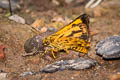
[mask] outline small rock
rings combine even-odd
[[[48,29],[47,30],[52,32],[56,32],[57,30],[56,29],[52,27],[48,27]]]
[[[47,29],[48,28],[45,27],[41,28],[40,32],[42,32],[42,33],[47,31]]]
[[[113,59],[120,58],[120,36],[112,36],[110,37],[109,37],[99,42],[96,46],[96,52],[99,56],[100,55],[105,59]]]
[[[32,11],[30,9],[26,9],[25,11],[26,13],[30,13]]]
[[[91,67],[95,65],[96,63],[96,61],[91,59],[79,58],[72,60],[64,60],[58,61],[52,64],[50,64],[46,66],[44,66],[46,67],[42,69],[42,72],[48,73],[52,73],[60,70],[67,70],[65,69],[70,70],[77,70],[86,69]]]
[[[54,22],[47,25],[49,28],[49,26],[55,28],[60,28],[60,27],[65,25],[61,22]]]
[[[34,72],[28,71],[30,72],[24,72],[19,75],[22,76],[34,75]]]
[[[37,30],[38,31],[40,31],[40,28],[44,26],[44,21],[39,19],[35,20],[31,26]],[[42,31],[45,31],[45,28],[43,28]],[[46,31],[47,31],[47,30],[46,29]]]
[[[72,80],[74,80],[74,77],[71,77]]]
[[[32,17],[29,16],[25,17],[26,22],[25,20],[26,24],[31,25],[34,21],[34,19]]]
[[[19,23],[25,24],[25,19],[17,15],[13,15],[9,17],[9,19],[15,21]]]
[[[57,16],[55,17],[50,21],[55,22],[65,22],[65,18],[64,20],[61,16]]]
[[[38,51],[38,52],[44,49],[44,47],[42,43],[43,37],[39,35],[37,35],[27,40],[24,45],[24,49],[26,53],[34,53]]]
[[[35,20],[31,26],[35,28],[39,27],[44,26],[44,21],[39,19]]]
[[[32,18],[35,17],[37,17],[36,13],[32,11],[31,10],[30,14]]]
[[[53,3],[58,6],[59,5],[60,5],[59,1],[57,0],[52,0],[52,4]]]
[[[0,80],[8,80],[7,77],[7,73],[0,73]]]
[[[21,8],[20,5],[20,0],[10,0],[11,2],[11,7],[13,11],[14,11]],[[0,0],[0,7],[5,9],[9,9],[9,1],[7,0]]]

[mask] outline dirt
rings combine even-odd
[[[26,24],[20,24],[13,21],[10,21],[8,18],[4,17],[5,13],[0,14],[0,44],[4,44],[6,46],[5,53],[5,59],[0,61],[0,67],[3,71],[8,72],[8,79],[11,80],[110,80],[111,76],[119,71],[120,71],[120,59],[116,60],[105,60],[100,57],[101,56],[96,55],[95,49],[95,45],[101,40],[102,40],[107,37],[115,35],[120,35],[120,24],[119,26],[120,20],[120,4],[119,0],[104,0],[97,8],[93,9],[84,10],[85,5],[73,6],[68,5],[63,7],[59,6],[55,8],[53,3],[50,4],[46,3],[46,5],[42,5],[42,7],[36,7],[39,9],[37,10],[31,10],[31,14],[26,13],[24,9],[17,13],[18,14],[22,16],[26,19],[28,19],[28,23],[32,17],[33,20],[36,20],[38,18],[45,20],[45,24],[52,23],[50,20],[54,17],[57,16],[67,17],[70,19],[74,19],[74,18],[82,13],[86,12],[91,16],[90,31],[91,31],[97,34],[92,36],[91,47],[88,53],[88,57],[95,59],[100,65],[97,64],[96,66],[90,69],[81,70],[77,71],[72,70],[70,71],[68,70],[60,71],[53,73],[39,73],[35,75],[22,76],[18,76],[23,72],[32,71],[38,71],[40,70],[46,65],[62,59],[71,59],[76,58],[76,53],[71,51],[70,54],[58,54],[56,59],[49,60],[45,58],[41,58],[41,55],[39,54],[31,56],[25,57],[21,55],[25,53],[24,49],[24,45],[25,41],[35,35],[37,35],[31,30],[31,26]],[[39,3],[34,2],[32,7],[31,8],[28,4],[26,9],[30,9],[35,7],[41,5],[34,5]],[[100,7],[100,11],[97,13],[101,15],[97,15],[96,16],[97,12],[94,13],[94,10],[99,9]],[[45,4],[44,0],[42,0],[43,2],[41,3]],[[45,8],[48,7],[47,4],[51,5],[49,6],[51,7]],[[37,1],[39,2],[39,0],[35,0]],[[66,22],[63,23],[66,24]],[[51,9],[54,8],[56,9]]]

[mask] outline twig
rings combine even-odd
[[[87,8],[96,0],[91,0],[86,4],[85,8]]]
[[[87,7],[93,8],[99,5],[102,1],[103,0],[90,0],[85,6],[85,8],[89,8]],[[96,1],[96,2],[95,3],[95,1]]]
[[[96,3],[91,6],[91,8],[93,8],[97,6],[101,3],[102,0],[98,0]]]
[[[10,15],[12,15],[13,14],[11,4],[11,0],[7,0],[9,1],[9,7]]]

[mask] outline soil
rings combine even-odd
[[[97,64],[95,67],[88,69],[76,71],[72,70],[68,70],[60,71],[53,73],[39,73],[35,75],[21,76],[18,74],[29,71],[38,71],[42,69],[46,65],[62,59],[71,59],[78,58],[77,53],[71,50],[69,55],[62,53],[57,55],[57,59],[47,59],[39,54],[31,56],[23,57],[22,55],[25,53],[24,48],[24,44],[26,40],[36,35],[31,29],[32,29],[30,25],[26,24],[22,24],[12,21],[5,17],[5,13],[1,13],[0,16],[0,44],[4,44],[6,46],[5,53],[5,59],[0,61],[0,69],[6,72],[8,72],[8,80],[111,80],[111,76],[116,73],[120,71],[120,59],[114,60],[105,60],[100,57],[101,56],[96,55],[95,49],[95,45],[101,40],[102,40],[107,37],[115,35],[120,35],[120,24],[119,26],[120,20],[120,4],[119,0],[105,0],[97,7],[93,9],[84,9],[84,4],[83,5],[75,3],[61,5],[56,7],[56,5],[52,3],[50,4],[44,0],[35,0],[38,1],[31,4],[26,2],[27,6],[23,6],[25,7],[20,11],[16,12],[16,14],[18,14],[28,20],[29,24],[33,22],[30,20],[33,20],[40,19],[45,21],[45,24],[52,23],[50,20],[54,17],[57,16],[67,17],[70,19],[74,19],[74,18],[82,13],[86,12],[87,13],[91,16],[90,21],[91,21],[90,26],[90,31],[97,34],[91,36],[92,40],[91,43],[91,47],[88,53],[88,56],[93,59],[97,61],[100,65]],[[41,7],[39,6],[42,6],[37,4],[41,1],[43,2],[40,4],[46,4]],[[28,9],[32,10],[29,13],[25,12]],[[85,2],[79,2],[81,3],[87,3]],[[66,24],[66,22],[63,23]]]

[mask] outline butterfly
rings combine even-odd
[[[51,53],[54,59],[55,58],[56,58],[55,54],[63,50],[67,53],[69,53],[69,50],[72,50],[83,53],[88,53],[88,47],[90,47],[90,40],[89,25],[89,16],[86,14],[82,14],[70,23],[59,30],[57,32],[50,35],[43,40],[43,45],[47,47],[49,47],[49,49],[45,50],[45,52],[41,55],[45,55],[45,53],[50,52],[51,52]]]

